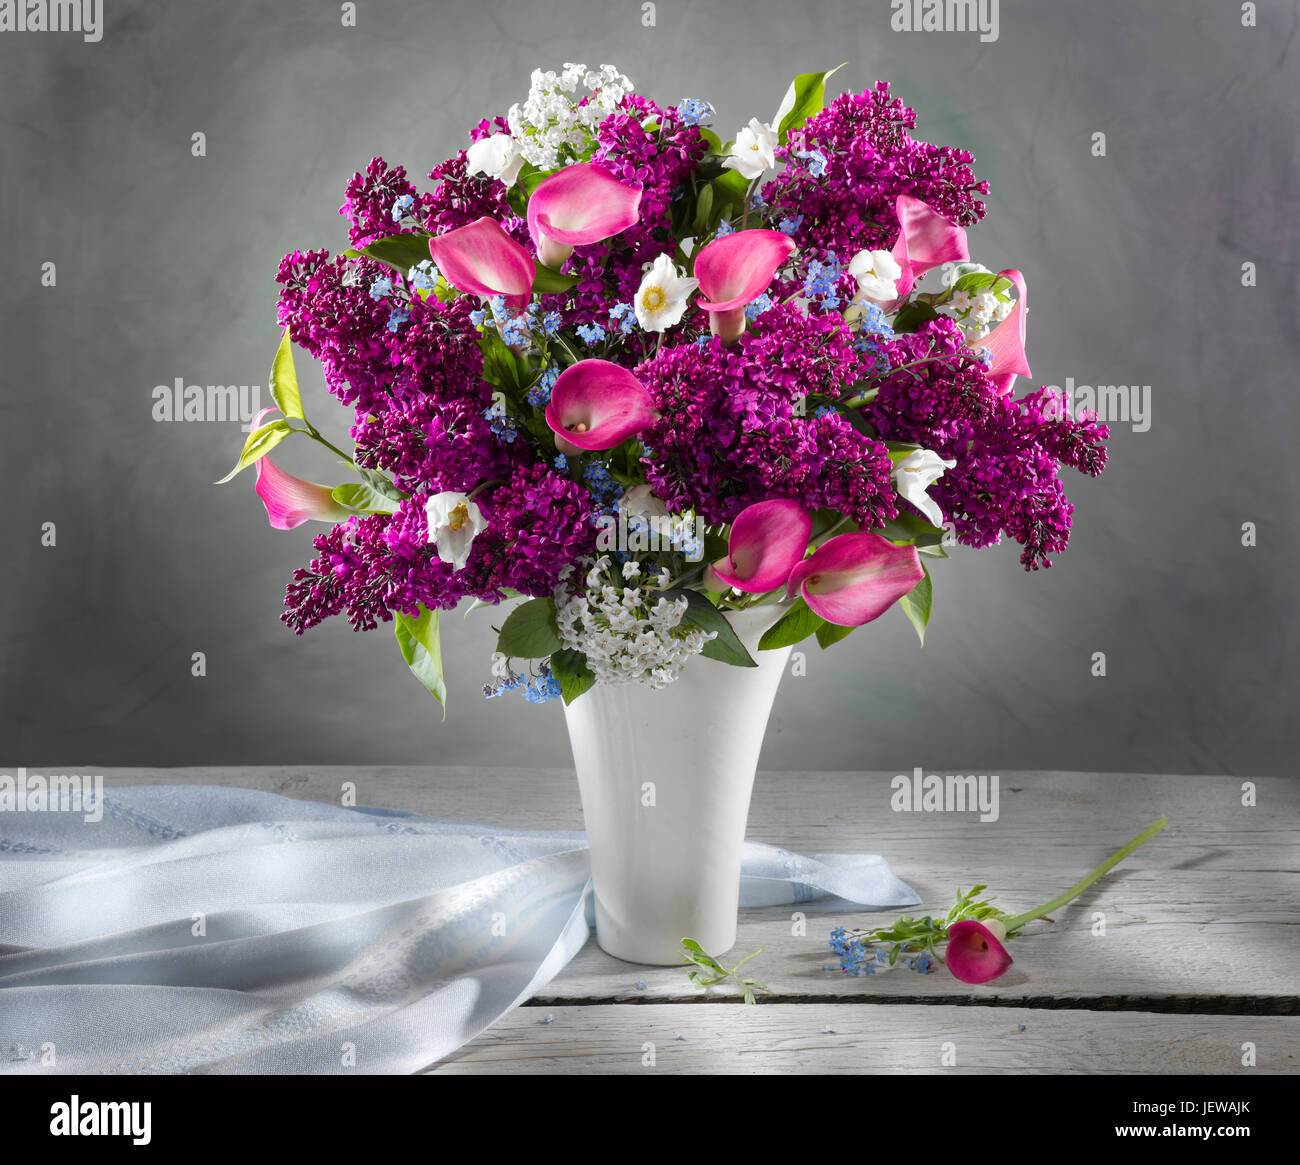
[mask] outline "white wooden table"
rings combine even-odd
[[[891,812],[888,773],[760,773],[751,810],[749,837],[805,853],[878,852],[925,900],[912,914],[945,913],[957,887],[986,882],[1004,910],[1025,910],[1058,894],[1164,812],[1170,827],[1078,900],[1012,943],[1013,969],[992,985],[963,985],[940,968],[925,976],[900,967],[867,977],[846,977],[826,945],[833,926],[874,926],[896,915],[821,913],[810,903],[801,926],[793,908],[744,910],[733,960],[763,945],[752,972],[773,990],[749,1007],[721,987],[703,993],[689,985],[684,969],[639,967],[607,957],[593,942],[537,997],[432,1071],[446,1074],[545,1073],[1203,1073],[1233,1075],[1300,1073],[1300,783],[1283,777],[1254,780],[1255,806],[1243,805],[1243,780],[1236,778],[1027,772],[1001,775],[1001,819],[982,825],[974,814]],[[581,808],[572,772],[436,768],[301,767],[107,770],[106,785],[224,783],[337,803],[344,781],[357,784],[357,803],[409,810],[433,817],[533,828],[582,828]]]

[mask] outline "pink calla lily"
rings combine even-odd
[[[624,183],[598,164],[587,162],[568,166],[542,181],[529,198],[527,210],[528,229],[543,264],[554,269],[564,262],[574,246],[596,243],[620,233],[639,221],[642,183]]]
[[[1013,960],[998,937],[986,925],[974,920],[962,920],[951,925],[947,931],[947,946],[944,958],[948,968],[956,978],[966,983],[979,984],[998,978],[1012,965]]]
[[[350,512],[333,500],[331,487],[299,479],[279,469],[267,455],[255,462],[256,474],[255,491],[261,499],[267,512],[270,526],[275,529],[290,530],[310,520],[334,523],[350,517]],[[279,410],[267,407],[257,414],[250,427],[250,432],[260,428],[267,415]]]
[[[709,567],[710,577],[741,592],[761,594],[783,586],[794,568],[804,556],[812,529],[812,519],[798,502],[786,500],[770,500],[749,505],[733,521],[728,544],[728,555]]]
[[[1025,352],[1027,328],[1027,287],[1021,271],[1009,268],[998,274],[1014,283],[1018,294],[1017,302],[1009,315],[981,341],[992,352],[992,362],[988,373],[1002,396],[1010,393],[1017,375],[1031,376]]]
[[[788,598],[800,593],[810,609],[828,622],[842,626],[858,626],[876,619],[895,602],[913,589],[925,574],[914,546],[897,546],[875,533],[855,532],[834,536],[793,569],[787,583]]]
[[[756,228],[736,232],[716,239],[704,246],[696,257],[693,272],[705,299],[697,302],[697,306],[710,315],[711,331],[727,342],[735,341],[745,330],[745,306],[767,289],[776,273],[795,249],[794,241],[782,232]]]
[[[924,274],[935,266],[943,263],[969,260],[969,250],[965,230],[938,213],[928,204],[910,195],[900,194],[896,200],[896,211],[900,224],[900,233],[891,253],[902,269],[902,275],[897,282],[898,298],[904,297]]]
[[[515,311],[521,310],[529,300],[536,271],[535,262],[524,247],[514,241],[496,221],[486,216],[429,240],[429,248],[433,262],[449,283],[460,291],[485,297],[504,296],[508,307]]]
[[[557,447],[564,453],[610,449],[649,426],[658,418],[650,394],[633,374],[619,365],[601,359],[586,359],[571,365],[556,380],[545,414],[547,423],[555,434]]]

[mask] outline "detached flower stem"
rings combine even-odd
[[[998,919],[1010,934],[1020,929],[1029,922],[1041,918],[1077,898],[1113,868],[1165,828],[1167,824],[1167,817],[1163,816],[1115,853],[1075,886],[1042,906],[1025,913]]]

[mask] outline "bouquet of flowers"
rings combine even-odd
[[[965,231],[986,213],[969,152],[915,139],[915,116],[884,83],[825,103],[826,72],[798,75],[770,123],[753,119],[728,142],[710,128],[714,109],[699,98],[661,107],[612,66],[565,65],[561,72],[535,70],[526,100],[471,130],[469,146],[433,169],[425,192],[379,157],[346,186],[350,250],[292,252],[280,265],[278,318],[285,334],[270,377],[275,408],[258,415],[234,472],[251,466],[273,527],[329,522],[288,587],[282,619],[298,633],[344,611],[357,631],[392,622],[406,663],[441,702],[445,699],[438,616],[467,598],[488,606],[519,599],[501,625],[487,696],[518,689],[528,700],[575,699],[596,682],[668,685],[695,654],[752,667],[727,614],[762,603],[775,606],[760,650],[815,637],[825,649],[898,602],[923,638],[931,607],[930,564],[956,542],[979,549],[1013,537],[1027,570],[1047,565],[1068,543],[1072,511],[1058,475],[1063,464],[1094,476],[1105,466],[1107,430],[1092,415],[1073,416],[1047,388],[1014,395],[1015,378],[1025,375],[1026,282],[1018,270],[991,271],[971,261]],[[329,391],[354,412],[351,455],[331,445],[305,416],[293,368],[293,344],[320,360]],[[328,445],[358,478],[337,488],[303,481],[280,470],[267,454],[293,434]]]

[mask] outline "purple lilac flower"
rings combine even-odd
[[[986,205],[975,196],[987,192],[989,184],[977,180],[969,165],[975,158],[965,150],[930,145],[912,138],[916,113],[890,94],[888,82],[878,82],[873,90],[840,96],[791,135],[788,144],[775,151],[786,169],[762,188],[773,218],[804,216],[793,234],[801,248],[822,259],[830,250],[848,258],[863,249],[892,248],[899,228],[894,204],[898,194],[907,193],[925,201],[940,213],[966,227],[982,219]]]
[[[732,348],[715,341],[663,349],[636,369],[663,417],[644,436],[656,452],[642,459],[655,493],[676,513],[693,505],[708,524],[730,522],[747,504],[772,498],[794,498],[809,508],[836,508],[868,528],[897,515],[885,446],[860,433],[836,412],[807,416],[806,395],[840,398],[866,372],[840,316],[806,316],[793,305],[778,305],[762,313]]]

